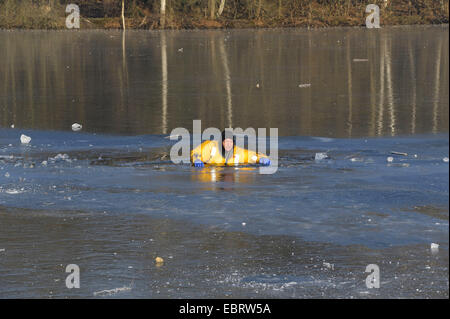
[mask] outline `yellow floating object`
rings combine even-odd
[[[260,158],[268,158],[266,155],[234,146],[233,152],[233,156],[225,164],[225,158],[221,154],[221,150],[222,146],[217,141],[211,140],[204,142],[191,151],[191,161],[193,164],[196,160],[200,160],[207,165],[229,165],[250,164],[254,164],[259,163]]]
[[[160,257],[156,257],[155,260],[156,263],[163,263],[164,261],[164,259]]]

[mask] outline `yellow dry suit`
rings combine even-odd
[[[264,154],[248,150],[235,146],[234,145],[233,152],[233,156],[230,157],[227,162],[225,158],[222,156],[221,151],[222,145],[219,146],[218,142],[214,140],[210,140],[204,142],[191,151],[191,162],[193,163],[197,160],[201,160],[203,163],[211,165],[229,165],[250,164],[254,164],[259,163],[261,158],[269,158]]]

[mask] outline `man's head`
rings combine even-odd
[[[234,145],[234,139],[233,132],[230,130],[226,130],[222,131],[222,144],[225,151],[228,152],[232,150]]]

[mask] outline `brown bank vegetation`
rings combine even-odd
[[[99,29],[122,28],[122,1],[126,27],[134,29],[183,29],[273,27],[313,27],[346,26],[365,26],[366,6],[372,2],[380,7],[380,25],[431,24],[448,23],[449,7],[449,0],[308,0],[144,0],[0,0],[0,28],[51,29],[65,29],[66,5],[71,3],[79,5],[81,18],[81,29]]]

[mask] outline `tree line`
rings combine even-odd
[[[316,27],[339,26],[362,26],[365,22],[365,7],[372,2],[380,7],[382,24],[429,24],[448,23],[448,14],[449,0],[260,0],[0,0],[0,28],[64,28],[65,6],[71,3],[78,4],[83,19],[82,24],[84,28],[123,28],[123,21],[132,28],[152,29],[169,28],[173,29],[190,28],[273,27]]]

